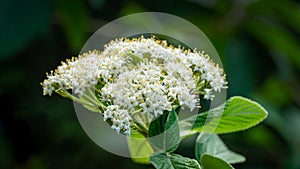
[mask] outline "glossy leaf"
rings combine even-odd
[[[229,150],[222,140],[221,140],[219,136],[215,134],[204,133],[200,133],[196,141],[195,149],[195,153],[196,159],[200,160],[201,155],[206,154],[208,154],[219,158],[231,164],[243,162],[245,161],[245,157],[234,152]]]
[[[200,165],[199,164],[196,160],[184,157],[180,155],[174,154],[170,154],[163,153],[159,154],[155,154],[152,156],[150,158],[151,163],[158,169],[201,169]]]
[[[235,96],[226,101],[224,111],[223,110],[223,104],[217,108],[204,113],[200,114],[196,116],[193,116],[180,122],[180,124],[187,126],[189,122],[191,127],[190,132],[194,133],[197,132],[206,132],[220,134],[240,131],[245,130],[256,125],[262,121],[266,118],[268,113],[262,106],[255,102],[249,99],[244,98],[239,96]],[[181,135],[183,137],[189,134],[186,130],[184,134],[182,130]]]
[[[234,132],[245,130],[258,124],[264,120],[267,116],[268,114],[266,110],[260,105],[256,102],[239,96],[236,96],[231,98],[226,102],[224,111],[220,120],[214,132],[218,134]]]
[[[217,157],[212,156],[208,154],[203,154],[201,157],[201,164],[203,168],[204,169],[234,169],[231,165],[227,163],[223,160]]]
[[[167,112],[165,111],[162,115],[150,123],[149,129],[148,133],[149,141],[154,148],[158,151],[169,152],[173,152],[178,147],[180,140],[180,135],[179,131],[178,118],[176,112],[174,111]]]

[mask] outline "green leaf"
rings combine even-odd
[[[196,115],[186,119],[180,122],[181,127],[180,128],[184,130],[181,133],[181,137],[184,137],[190,134],[190,133],[203,132],[213,133],[220,134],[240,131],[245,130],[258,124],[266,118],[268,113],[262,106],[257,103],[253,101],[239,96],[235,96],[226,101],[224,111],[222,112],[224,105],[218,107],[207,112]],[[187,132],[187,126],[192,126],[190,132]]]
[[[158,151],[160,151],[167,152],[165,151],[171,152],[175,151],[178,146],[180,142],[180,137],[178,119],[176,112],[173,110],[169,112],[166,111],[159,117],[150,123],[149,129],[148,133],[149,141],[154,148]]]
[[[131,136],[129,137],[127,137],[128,146],[131,156],[132,160],[137,163],[144,164],[150,164],[150,160],[149,158],[154,152],[151,146],[146,138],[141,133],[136,130],[133,130],[132,128]]]
[[[180,155],[174,154],[170,154],[163,153],[159,154],[155,154],[150,157],[150,160],[153,165],[158,169],[201,169],[201,168],[199,164],[196,160],[184,157]]]
[[[216,114],[220,114],[220,112],[224,109],[220,109],[224,106],[221,106],[217,108],[209,111],[210,112],[204,112],[194,116],[192,116],[183,120],[179,121],[180,131],[180,135],[181,139],[183,139],[191,135],[201,131],[202,127],[207,123],[212,120],[212,117],[219,117],[217,116],[213,116]]]
[[[208,115],[209,112],[204,112],[195,116],[192,116],[186,119],[179,121],[180,131],[180,138],[183,139],[188,137],[198,132],[199,131],[201,131],[202,127],[209,121],[208,117],[209,113]],[[212,114],[211,111],[210,113]]]
[[[245,157],[234,152],[229,150],[222,140],[221,140],[219,136],[215,134],[204,133],[200,133],[196,141],[195,149],[195,153],[196,159],[200,160],[201,155],[206,154],[208,154],[219,158],[231,164],[243,162],[245,161]]]
[[[193,122],[181,121],[179,121],[180,132],[180,136],[181,140],[182,140],[189,137],[190,136],[198,132],[190,130],[192,129]]]
[[[231,165],[227,163],[223,160],[217,157],[212,156],[208,154],[203,154],[201,157],[201,164],[204,169],[234,169]]]
[[[267,116],[268,114],[266,110],[259,104],[256,102],[249,99],[238,96],[236,96],[231,98],[226,102],[224,111],[220,120],[214,132],[214,133],[218,134],[234,132],[245,130],[254,126],[258,124],[264,120]],[[215,122],[216,121],[212,120],[211,123]]]

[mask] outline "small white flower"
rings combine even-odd
[[[112,124],[111,128],[114,129],[119,133],[121,129],[123,126],[123,125],[122,121],[118,120],[113,120],[113,124]]]
[[[212,93],[212,89],[205,88],[207,89],[204,89],[205,94],[204,95],[204,99],[211,100],[215,97],[214,96]]]

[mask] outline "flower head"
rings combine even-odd
[[[100,52],[96,50],[85,53],[76,58],[64,62],[54,71],[47,74],[47,78],[42,84],[44,90],[44,94],[50,95],[55,92],[79,102],[91,109],[95,107],[100,107],[102,113],[105,121],[110,121],[111,127],[118,132],[130,134],[131,121],[136,114],[147,114],[153,117],[163,114],[164,111],[171,111],[174,106],[180,106],[188,108],[192,110],[199,105],[199,95],[203,95],[204,99],[213,100],[215,92],[219,92],[226,87],[226,81],[224,72],[217,64],[213,63],[209,56],[203,52],[186,50],[167,45],[167,41],[159,41],[154,38],[146,38],[142,37],[134,39],[118,39],[109,43],[104,46],[104,50]],[[68,89],[79,96],[78,97],[68,94]],[[93,86],[95,92],[90,92]]]

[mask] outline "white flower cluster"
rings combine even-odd
[[[136,110],[137,107],[140,107],[144,113],[151,113],[155,116],[162,114],[164,110],[171,111],[173,102],[178,100],[179,104],[189,107],[190,109],[194,109],[197,100],[194,91],[196,87],[196,83],[192,77],[190,71],[185,66],[176,68],[176,63],[172,66],[168,64],[164,66],[153,62],[140,63],[140,64],[132,69],[120,74],[116,80],[108,83],[102,88],[103,100],[113,100],[113,103],[132,112]],[[115,90],[120,89],[122,90]]]
[[[60,89],[69,90],[67,89],[72,89],[75,94],[83,95],[83,94],[86,89],[96,85],[100,81],[98,80],[102,78],[106,80],[111,78],[113,74],[118,73],[122,64],[122,60],[120,60],[116,57],[103,57],[98,51],[94,50],[83,54],[76,58],[73,57],[71,60],[67,60],[67,63],[63,62],[54,72],[52,71],[47,75],[48,79],[47,79],[42,83],[44,91],[44,95],[48,94],[51,95],[55,90]]]
[[[199,95],[203,95],[204,99],[213,100],[215,92],[219,92],[226,87],[227,84],[223,70],[216,64],[203,52],[191,51],[167,45],[166,41],[159,41],[154,38],[141,38],[135,39],[119,39],[111,42],[104,46],[104,50],[101,52],[94,50],[79,56],[77,59],[67,60],[67,63],[63,62],[55,71],[47,75],[48,79],[43,82],[44,94],[52,95],[53,91],[61,90],[66,91],[70,89],[76,94],[83,97],[86,89],[97,85],[96,89],[100,103],[106,104],[106,108],[104,108],[104,120],[111,120],[113,128],[119,132],[128,133],[131,119],[130,116],[137,112],[143,114],[148,113],[154,116],[162,115],[165,110],[169,111],[172,110],[172,106],[178,106],[186,107],[192,110],[199,105]]]
[[[210,100],[214,98],[213,90],[215,92],[220,92],[221,90],[222,89],[227,88],[227,84],[223,70],[219,67],[219,65],[212,62],[209,56],[202,51],[203,52],[193,53],[191,52],[187,54],[189,56],[184,59],[184,63],[188,66],[193,68],[194,75],[195,74],[200,73],[200,75],[199,79],[201,79],[201,83],[208,83],[209,85],[204,88],[203,87],[204,94],[204,98]]]
[[[127,110],[121,110],[120,111],[119,106],[115,105],[112,105],[108,106],[106,110],[105,110],[103,114],[104,117],[104,121],[110,120],[109,121],[112,123],[111,128],[115,130],[119,133],[119,132],[123,132],[126,135],[130,135],[130,122],[131,118]]]

